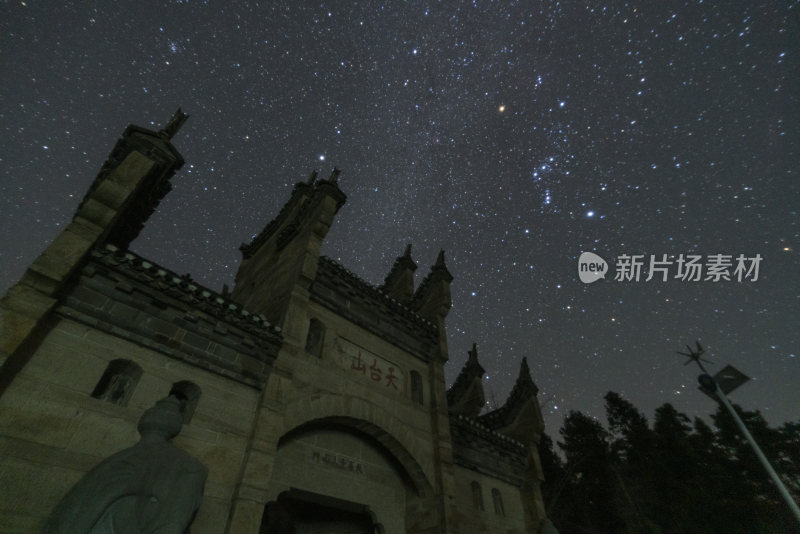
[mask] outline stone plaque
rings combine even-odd
[[[313,449],[311,455],[311,461],[314,463],[334,467],[357,474],[364,474],[364,466],[356,459],[340,454],[317,449]]]
[[[404,383],[405,379],[404,372],[395,364],[344,339],[339,338],[337,343],[339,351],[338,363],[346,370],[357,375],[367,381],[385,390],[400,394],[404,391]]]

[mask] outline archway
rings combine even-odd
[[[396,438],[373,423],[346,416],[328,416],[307,421],[285,433],[279,440],[268,491],[268,503],[264,510],[260,533],[265,534],[306,534],[347,532],[373,534],[377,532],[390,534],[416,531],[416,525],[428,514],[419,512],[434,508],[427,501],[434,498],[432,489],[416,460]]]
[[[391,413],[368,401],[358,398],[346,398],[340,395],[330,394],[320,394],[307,398],[301,398],[287,406],[283,421],[286,431],[281,439],[306,425],[329,423],[360,432],[371,437],[390,453],[402,467],[402,471],[409,477],[416,492],[422,498],[427,498],[433,495],[432,480],[434,476],[430,454],[425,452],[404,422]]]
[[[259,534],[384,534],[384,529],[368,506],[324,495],[293,488],[281,493],[276,500],[267,503]]]

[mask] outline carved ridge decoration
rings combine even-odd
[[[239,305],[217,293],[194,283],[189,277],[182,277],[130,252],[122,252],[112,244],[92,251],[91,258],[100,264],[145,284],[161,293],[174,298],[196,309],[233,325],[249,333],[281,343],[281,328],[270,324],[263,315],[250,313]]]
[[[320,256],[318,266],[317,279],[314,283],[339,280],[349,285],[349,289],[354,291],[355,295],[363,297],[365,301],[377,307],[384,306],[389,310],[409,320],[414,324],[425,329],[432,339],[438,339],[438,326],[424,318],[398,300],[394,299],[382,290],[369,284],[347,269],[333,260],[325,256]],[[325,285],[333,285],[331,282]]]
[[[380,289],[385,290],[395,278],[409,269],[412,273],[416,271],[418,267],[411,257],[411,244],[408,244],[402,256],[397,257],[386,277],[384,282]]]
[[[522,409],[528,399],[532,398],[538,393],[538,389],[530,377],[529,370],[525,361],[523,369],[505,404],[499,408],[491,412],[479,416],[478,420],[483,424],[493,429],[505,427],[512,423]]]
[[[315,195],[310,198],[305,200],[299,208],[295,217],[284,228],[277,237],[276,243],[278,251],[282,249],[298,234],[302,221],[306,219],[308,215],[314,208],[320,204],[321,198]]]
[[[446,267],[444,261],[444,251],[440,251],[439,255],[436,262],[429,272],[422,281],[412,297],[410,303],[411,306],[418,307],[430,291],[430,288],[434,281],[443,281],[448,283],[452,282],[453,277]]]
[[[288,216],[291,207],[294,201],[296,196],[304,192],[312,192],[313,188],[309,185],[303,182],[295,184],[289,199],[281,209],[276,217],[266,225],[266,227],[248,244],[241,244],[240,249],[245,259],[251,257],[277,229],[285,220]]]
[[[514,439],[483,425],[480,421],[460,415],[455,415],[450,417],[451,426],[456,426],[472,434],[481,436],[510,452],[524,453],[526,446],[522,443]]]
[[[473,351],[477,351],[474,343],[467,363],[463,366],[451,388],[447,390],[446,395],[448,406],[452,406],[459,402],[467,392],[469,388],[474,382],[476,378],[480,379],[484,376],[485,371],[478,361],[476,352],[474,358],[472,357]]]
[[[513,439],[488,429],[476,421],[462,416],[451,416],[450,420],[454,463],[466,468],[507,482],[518,487],[523,485],[525,481],[523,474],[528,465],[526,447]],[[499,470],[493,469],[487,466],[485,462],[487,455],[503,467]]]
[[[239,247],[244,259],[251,258],[260,248],[286,221],[299,196],[303,194],[308,196],[291,222],[285,226],[278,236],[276,246],[281,250],[297,233],[301,225],[302,219],[307,216],[311,209],[320,203],[322,197],[317,195],[328,189],[337,200],[337,211],[345,203],[346,197],[334,182],[324,180],[316,181],[316,171],[308,183],[300,182],[295,184],[289,199],[284,205],[276,217],[248,244],[243,244]]]

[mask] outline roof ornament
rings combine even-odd
[[[440,250],[436,260],[435,267],[444,268],[445,268],[444,251],[445,250]]]
[[[171,140],[173,136],[177,133],[188,118],[190,116],[183,113],[180,107],[172,116],[169,121],[158,133],[161,137],[167,140]]]
[[[476,342],[473,342],[472,347],[472,348],[468,353],[468,364],[478,364],[477,353],[477,349]]]

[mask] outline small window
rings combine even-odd
[[[423,393],[422,378],[420,374],[416,371],[411,370],[410,374],[411,388],[411,397],[413,401],[419,404],[424,404],[423,399]]]
[[[500,492],[497,488],[492,488],[492,497],[494,506],[495,514],[500,516],[505,517],[505,513],[503,503],[502,496]]]
[[[112,403],[119,406],[127,406],[129,400],[142,374],[142,369],[135,363],[129,360],[121,359],[117,359],[111,361],[94,389],[92,393],[92,397]]]
[[[305,348],[306,352],[317,357],[321,357],[323,341],[325,333],[325,326],[320,320],[313,318],[310,322]]]
[[[190,381],[181,381],[173,384],[171,389],[169,395],[177,398],[181,403],[180,408],[183,419],[183,424],[189,424],[197,407],[201,394],[201,389],[197,385]]]
[[[480,484],[476,481],[472,481],[471,485],[473,501],[473,507],[478,510],[483,511],[484,507],[482,493]]]

